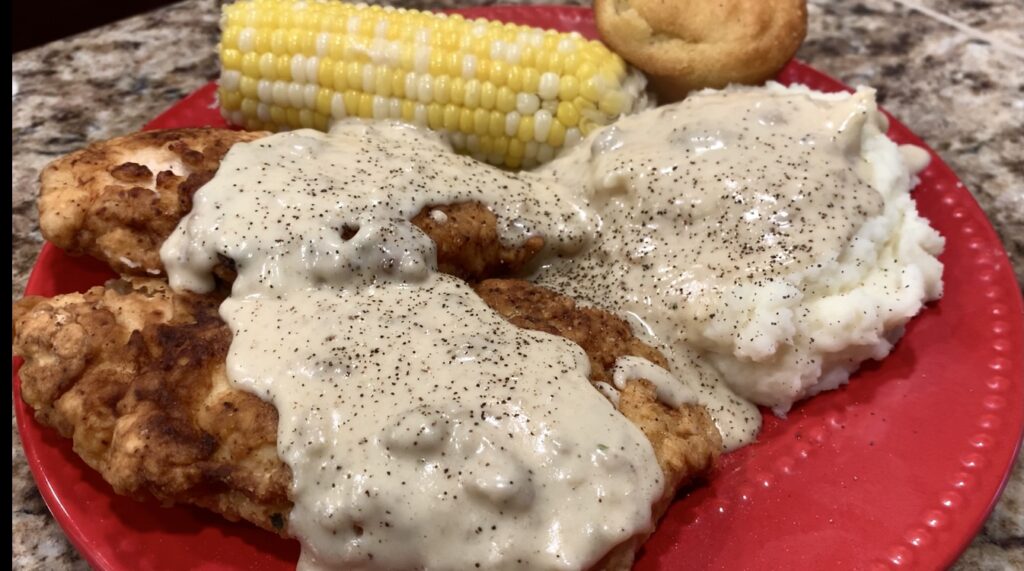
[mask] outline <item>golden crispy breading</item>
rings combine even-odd
[[[216,511],[231,520],[245,519],[270,530],[282,531],[290,503],[287,496],[291,477],[290,470],[278,459],[276,447],[277,410],[261,399],[229,387],[224,364],[232,334],[217,314],[218,298],[173,294],[161,280],[141,280],[134,283],[119,282],[49,299],[28,296],[14,306],[14,353],[25,358],[20,372],[22,398],[34,408],[37,420],[72,438],[75,451],[121,494],[142,498],[152,496],[164,503],[190,503]]]
[[[107,263],[118,272],[127,275],[162,275],[159,247],[184,215],[190,211],[193,193],[213,176],[226,152],[234,143],[258,139],[268,133],[209,129],[181,129],[141,132],[96,143],[52,161],[40,174],[40,196],[38,202],[41,232],[46,239],[69,252],[89,254]]]
[[[228,385],[224,365],[231,334],[215,312],[220,298],[172,293],[161,279],[110,283],[81,294],[68,294],[49,300],[30,296],[14,305],[14,352],[26,360],[20,372],[23,398],[35,409],[37,419],[74,439],[74,449],[120,493],[141,497],[148,493],[165,502],[191,503],[283,533],[282,525],[291,505],[287,497],[291,473],[276,455],[277,414],[272,405]],[[609,367],[622,355],[642,356],[664,366],[664,356],[635,338],[624,321],[602,310],[578,307],[568,298],[521,280],[487,280],[476,287],[484,300],[513,324],[566,337],[580,344],[590,357],[593,382],[609,379]],[[720,436],[705,408],[693,404],[672,409],[658,401],[650,382],[635,379],[620,393],[619,410],[645,433],[667,478],[663,496],[654,509],[660,516],[680,487],[706,475],[713,466],[721,446]],[[627,569],[643,536],[626,541],[601,562],[601,569]]]
[[[618,54],[645,73],[660,102],[679,100],[689,91],[705,88],[721,88],[731,83],[757,84],[773,77],[795,54],[806,34],[806,0],[686,0],[669,2],[662,0],[594,0],[595,19],[602,38]]]
[[[481,204],[475,202],[424,208],[412,221],[436,243],[437,261],[439,271],[470,280],[477,280],[482,278],[514,275],[530,261],[545,245],[541,237],[529,237],[522,245],[512,247],[503,245],[498,234],[496,215]],[[444,222],[437,222],[429,214],[435,210],[445,214]]]

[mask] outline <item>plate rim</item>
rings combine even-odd
[[[38,454],[35,439],[20,437],[26,460],[41,497],[62,530],[81,556],[94,568],[104,570],[120,569],[95,549],[90,549],[89,535],[82,526],[71,517],[54,490]],[[973,217],[981,221],[981,232],[985,234],[986,241],[1000,245],[997,254],[1002,259],[995,283],[1014,284],[1009,295],[1011,314],[1024,315],[1024,297],[1009,260],[1009,256],[991,221],[974,196],[940,155],[905,125],[883,108],[893,125],[903,130],[902,134],[938,158],[936,164],[959,183],[959,194],[971,200],[964,200]],[[962,523],[972,531],[962,536],[941,563],[947,567],[956,562],[978,535],[1000,499],[1013,473],[1013,467],[1024,443],[1024,420],[1017,423],[1015,444],[999,483],[983,511],[972,521]],[[585,18],[591,11],[588,7],[551,5],[497,5],[443,11],[460,13],[470,17],[488,17],[501,20],[504,15],[520,12],[574,12]],[[20,396],[20,380],[18,373],[22,361],[21,357],[12,357],[12,385],[16,422],[20,435],[33,430],[53,430],[36,422],[33,412]],[[175,114],[176,110],[196,100],[203,100],[216,90],[216,81],[210,81],[195,89],[147,122],[143,131]],[[41,287],[43,261],[53,256],[58,247],[45,240],[27,280],[23,296],[31,295]],[[794,58],[788,65],[809,73],[838,90],[853,91],[846,84],[811,66]],[[1016,363],[1024,363],[1024,352],[1018,351]],[[1013,322],[1018,331],[1024,328],[1019,320]],[[1024,378],[1014,378],[1017,383],[1024,385]]]

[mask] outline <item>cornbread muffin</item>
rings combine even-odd
[[[806,0],[595,0],[594,7],[596,22],[603,40],[625,59],[648,75],[651,87],[657,94],[660,103],[681,99],[687,92],[705,88],[721,88],[731,83],[756,84],[773,77],[797,51],[806,34]]]

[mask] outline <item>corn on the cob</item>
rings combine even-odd
[[[594,128],[638,107],[644,79],[604,45],[581,36],[485,20],[466,20],[459,16],[334,1],[246,0],[224,6],[220,50],[222,69],[218,92],[223,115],[232,123],[255,131],[307,127],[326,130],[334,120],[350,116],[400,119],[444,132],[456,150],[510,168],[527,167],[550,160],[562,147],[574,144]]]

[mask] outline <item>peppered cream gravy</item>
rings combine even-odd
[[[173,286],[206,292],[213,284],[210,271],[220,255],[234,260],[238,271],[231,295],[219,309],[234,334],[227,363],[231,381],[273,403],[279,412],[278,450],[293,474],[290,532],[302,541],[301,569],[579,569],[589,567],[616,545],[653,527],[651,506],[663,493],[663,475],[647,438],[588,383],[589,361],[579,346],[554,335],[519,329],[494,312],[462,281],[436,272],[433,242],[408,220],[427,205],[472,200],[490,204],[502,222],[502,237],[510,243],[539,233],[554,251],[566,251],[590,241],[592,219],[568,189],[528,173],[510,174],[456,155],[435,135],[400,124],[339,124],[330,135],[309,131],[283,133],[231,149],[215,177],[196,194],[193,209],[161,251]],[[678,390],[660,388],[675,404],[687,400]],[[662,369],[659,388],[677,381]],[[342,239],[342,228],[358,229],[349,240]]]
[[[714,416],[729,450],[747,443],[757,434],[761,417],[755,406],[729,389],[753,384],[731,378],[721,379],[722,370],[708,363],[720,354],[767,360],[777,348],[775,332],[786,326],[789,317],[757,310],[766,302],[758,297],[800,295],[792,278],[836,259],[868,219],[880,213],[884,196],[870,185],[871,167],[858,155],[863,126],[875,109],[872,94],[866,91],[825,101],[802,92],[778,88],[717,91],[691,95],[682,102],[623,117],[536,172],[581,189],[581,197],[601,221],[592,246],[580,255],[548,261],[532,279],[579,300],[631,316],[636,332],[648,334],[669,360],[673,374],[687,382]]]

